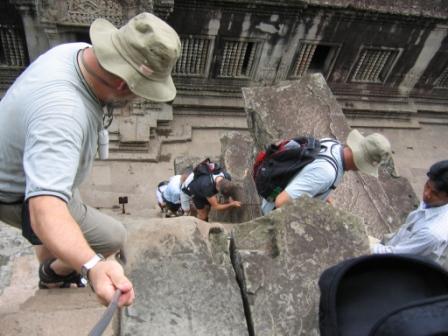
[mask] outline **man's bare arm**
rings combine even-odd
[[[279,208],[291,202],[292,200],[288,193],[285,191],[283,191],[276,197],[275,202],[275,207],[278,208]]]
[[[239,201],[231,200],[227,203],[220,203],[218,202],[218,198],[215,196],[214,196],[207,198],[207,199],[211,207],[219,211],[229,209],[227,208],[240,207],[241,205],[241,203]]]

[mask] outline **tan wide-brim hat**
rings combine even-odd
[[[391,146],[387,138],[377,132],[364,137],[358,130],[354,129],[349,134],[346,142],[349,148],[352,150],[354,162],[357,168],[362,172],[375,177],[378,177],[378,169],[380,165],[392,161],[392,153]]]
[[[141,13],[133,18],[120,29],[115,28],[109,21],[101,18],[95,20],[90,27],[90,35],[94,52],[103,68],[124,80],[132,92],[138,96],[157,102],[172,101],[176,95],[176,89],[171,74],[173,68],[180,55],[181,47],[179,36],[167,23],[150,13]]]

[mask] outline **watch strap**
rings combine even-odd
[[[97,254],[94,256],[87,262],[81,267],[85,268],[88,271],[94,267],[99,261],[104,260],[104,258],[101,254]]]

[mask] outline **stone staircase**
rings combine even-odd
[[[17,336],[22,335],[45,336],[72,336],[87,335],[99,320],[106,308],[99,303],[90,288],[75,288],[42,290],[38,288],[38,264],[31,247],[21,235],[20,231],[0,222],[0,336]],[[161,217],[159,210],[149,210],[140,213],[136,211],[134,217],[136,222],[148,222],[148,218]],[[103,335],[106,336],[119,335],[119,315],[117,312]],[[117,210],[104,210],[111,215],[123,221],[123,215]]]
[[[173,115],[173,111],[171,106],[166,104],[157,104],[141,103],[134,106],[131,114],[118,114],[114,115],[114,119],[109,129],[109,160],[122,161],[135,161],[158,162],[162,144],[167,143],[186,142],[191,141],[192,135],[192,127],[189,125],[185,125],[178,130],[174,130],[172,125]]]
[[[20,231],[0,222],[0,336],[12,336],[25,335],[48,336],[64,335],[68,336],[87,335],[102,315],[105,309],[97,300],[90,288],[77,288],[44,290],[38,289],[38,263],[30,245],[21,235]],[[118,325],[118,318],[116,315],[103,335],[108,336],[117,335]]]
[[[418,110],[414,103],[409,99],[391,99],[385,102],[384,98],[366,97],[363,99],[355,98],[352,96],[342,95],[338,95],[337,100],[341,107],[351,127],[366,127],[389,128],[420,128],[420,124],[416,118]]]
[[[1,326],[0,335],[4,336],[25,335],[48,336],[57,335],[72,336],[87,335],[103,314],[105,308],[98,303],[95,296],[89,288],[79,289],[78,288],[66,289],[38,290],[20,306],[20,310],[5,313],[0,315],[0,324]],[[117,313],[103,334],[105,336],[118,335],[118,315]]]

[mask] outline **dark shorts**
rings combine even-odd
[[[199,196],[193,196],[192,199],[194,204],[197,209],[203,209],[207,206],[210,206],[210,204],[207,199],[207,198]]]
[[[181,205],[180,203],[173,203],[164,199],[165,204],[166,206],[171,212],[176,213],[179,209]]]
[[[86,239],[89,244],[96,253],[109,254],[122,248],[126,239],[126,229],[120,222],[94,208],[84,204],[81,199],[78,190],[74,190],[72,199],[67,205],[71,215],[78,224]],[[21,229],[23,236],[29,240],[34,245],[41,245],[40,241],[33,231],[30,222],[30,217],[28,204],[23,202],[15,204],[0,204],[0,219],[8,224]]]

